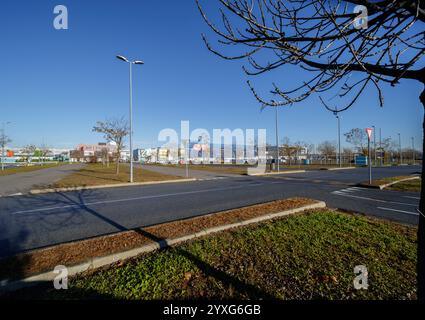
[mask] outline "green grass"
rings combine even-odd
[[[50,168],[58,166],[65,164],[66,163],[50,163],[46,164],[42,164],[44,165],[37,164],[29,166],[24,165],[24,166],[15,167],[11,168],[8,168],[3,171],[0,170],[0,176],[10,175],[18,173],[21,173],[34,171],[42,169]]]
[[[397,191],[416,192],[420,192],[421,190],[421,179],[414,179],[416,180],[411,180],[397,183],[390,186],[384,189]]]
[[[336,212],[325,209],[311,213],[225,232],[137,258],[123,265],[113,267],[87,275],[69,279],[69,290],[56,291],[52,289],[35,293],[38,298],[69,299],[94,298],[143,299],[249,298],[282,299],[414,299],[416,282],[416,229],[399,225]],[[357,265],[365,265],[369,272],[369,289],[357,291],[353,286],[354,273],[353,268]]]

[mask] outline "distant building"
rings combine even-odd
[[[70,161],[75,162],[99,162],[103,161],[107,157],[112,158],[116,157],[117,148],[115,144],[111,143],[100,143],[96,144],[79,144],[75,149],[70,151],[70,156],[69,154]]]

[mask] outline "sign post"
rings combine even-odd
[[[372,132],[372,128],[366,128],[366,132],[368,136],[368,158],[369,176],[369,184],[372,184],[372,175],[371,158],[371,153],[370,144]]]

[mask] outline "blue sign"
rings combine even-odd
[[[368,165],[368,157],[363,155],[359,155],[355,157],[355,163],[356,165],[360,165],[364,166]]]

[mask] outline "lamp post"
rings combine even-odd
[[[399,144],[399,151],[400,161],[400,165],[401,165],[403,161],[402,154],[401,138],[401,134],[399,133],[398,132]]]
[[[377,157],[376,150],[376,127],[373,125],[372,125],[374,137],[373,136],[374,142],[373,141],[374,149],[374,166],[376,166]]]
[[[340,117],[339,117],[337,112],[335,110],[334,115],[335,115],[337,120],[338,134],[338,159],[339,167],[342,167],[341,156],[341,147],[340,130]]]
[[[412,162],[414,166],[415,164],[415,150],[414,141],[414,137],[411,137],[412,143]]]
[[[279,143],[278,126],[278,108],[276,105],[275,110],[275,122],[276,140],[276,144],[277,152],[276,150],[277,160],[277,172],[280,172],[279,155]]]
[[[129,136],[130,144],[130,183],[134,182],[133,181],[133,148],[132,139],[133,131],[132,106],[132,66],[133,64],[138,65],[138,64],[143,66],[144,62],[140,60],[131,61],[126,58],[126,57],[119,55],[118,54],[117,58],[129,64],[129,112],[130,132]]]
[[[379,128],[379,136],[380,152],[380,164],[381,168],[383,164],[383,158],[382,145],[382,141],[381,128]]]

